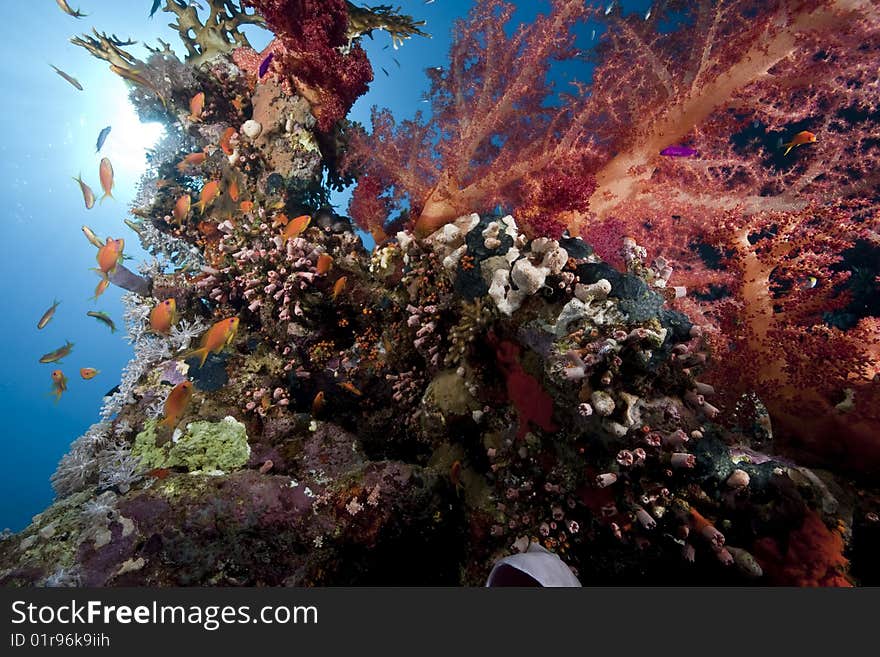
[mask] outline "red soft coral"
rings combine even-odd
[[[789,533],[784,541],[771,538],[762,539],[756,543],[754,551],[770,585],[816,587],[852,587],[851,582],[847,578],[848,560],[843,556],[844,542],[839,529],[829,530],[815,511],[808,511],[800,528]]]
[[[506,380],[508,398],[517,410],[519,422],[517,438],[522,439],[534,426],[553,433],[558,429],[552,418],[554,409],[553,400],[543,389],[537,379],[525,371],[519,361],[521,348],[513,342],[490,337],[490,344],[495,347],[496,358],[499,366]]]
[[[457,23],[448,69],[430,69],[433,118],[427,126],[417,118],[398,127],[388,113],[374,112],[373,134],[352,144],[353,157],[365,171],[382,178],[398,197],[408,199],[419,231],[426,234],[463,213],[490,209],[499,203],[513,209],[522,208],[529,216],[525,228],[534,234],[547,230],[558,234],[568,212],[583,212],[593,187],[592,162],[596,148],[569,96],[553,107],[544,102],[556,92],[547,75],[551,62],[575,59],[573,26],[591,13],[581,0],[553,0],[550,15],[540,16],[510,37],[504,32],[515,7],[500,0],[478,1],[467,21]]]
[[[268,27],[277,35],[280,46],[273,46],[274,55],[278,62],[273,64],[273,71],[290,80],[298,92],[310,102],[320,130],[326,132],[345,116],[357,98],[365,93],[373,76],[371,67],[363,49],[358,45],[347,48],[348,9],[345,0],[248,0],[248,4],[258,10],[264,17]]]
[[[383,197],[384,187],[380,181],[373,176],[365,175],[359,180],[359,184],[354,191],[349,206],[349,212],[361,229],[371,232],[378,244],[384,237],[383,225],[389,214],[389,201]]]
[[[781,443],[806,453],[799,455],[805,460],[819,456],[836,463],[865,470],[880,469],[880,334],[878,318],[867,317],[848,332],[825,324],[825,314],[844,307],[850,299],[842,291],[849,274],[838,267],[842,253],[860,237],[871,233],[865,219],[878,226],[872,214],[862,218],[858,205],[842,203],[834,206],[811,206],[799,212],[761,212],[744,221],[738,216],[716,227],[715,238],[727,251],[727,267],[735,275],[730,281],[730,295],[720,304],[718,319],[722,332],[714,354],[717,364],[705,375],[732,403],[742,394],[754,390],[768,408]]]

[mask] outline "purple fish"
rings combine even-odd
[[[266,58],[260,63],[259,68],[259,78],[262,78],[267,72],[271,63],[272,63],[274,57],[274,53],[270,52]]]
[[[673,145],[663,149],[660,153],[660,155],[671,157],[693,157],[698,155],[697,151],[688,147],[679,145]]]

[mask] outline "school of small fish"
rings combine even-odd
[[[111,237],[101,239],[88,225],[82,225],[82,232],[91,245],[97,249],[95,271],[100,277],[92,299],[97,300],[109,287],[113,275],[124,257],[125,240]],[[212,353],[219,353],[234,340],[239,324],[238,317],[230,317],[217,322],[203,334],[199,348],[180,355],[181,359],[198,358],[200,368]],[[191,194],[184,193],[177,197],[172,213],[175,222],[182,226],[189,218],[194,206],[201,215],[224,193],[220,180],[209,180],[201,190],[198,202],[194,203]],[[98,200],[113,199],[114,171],[111,159],[103,157],[98,166],[98,178],[103,195],[98,199],[90,186],[83,179],[81,174],[73,179],[78,183],[86,210],[92,209]],[[187,379],[173,388],[165,404],[162,425],[173,429],[186,409],[192,396],[192,383]],[[176,299],[169,298],[158,303],[149,314],[149,332],[167,336],[178,319]],[[111,64],[111,70],[128,81],[151,90],[165,102],[157,90],[137,72]],[[202,119],[206,104],[206,93],[198,92],[190,99],[188,120],[199,123]],[[181,174],[201,166],[209,154],[200,151],[188,154],[176,166]],[[40,363],[58,363],[72,352],[74,344],[68,341],[64,345],[40,357]],[[60,369],[52,372],[52,394],[57,402],[67,390],[68,380]],[[233,153],[237,130],[228,127],[217,144],[228,155]],[[299,235],[309,224],[310,217],[302,215],[290,223],[285,235],[286,239]],[[233,203],[238,203],[240,195],[238,181],[234,177],[223,181],[225,192]],[[87,311],[87,316],[95,319],[115,333],[116,327],[111,317],[103,311]],[[44,329],[53,318],[60,302],[56,300],[37,322],[37,329]],[[96,153],[100,153],[113,127],[107,125],[99,132],[96,142]],[[53,66],[56,73],[80,91],[84,87],[71,75]],[[79,370],[82,380],[91,380],[101,372],[95,368],[82,366]],[[241,201],[241,211],[249,212],[255,207],[252,201]],[[326,256],[321,268],[328,271],[333,258]],[[59,6],[67,13],[75,15],[62,0],[58,0]],[[150,17],[160,8],[158,0],[153,4]],[[167,186],[173,181],[160,180],[157,187]],[[272,59],[271,55],[264,63],[264,75]],[[285,216],[284,225],[289,225]]]

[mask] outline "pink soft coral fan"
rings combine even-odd
[[[805,459],[819,457],[862,470],[880,470],[880,319],[866,316],[849,332],[825,324],[824,314],[844,307],[850,299],[843,291],[849,274],[838,267],[842,253],[858,239],[871,236],[878,219],[855,203],[832,206],[811,206],[799,212],[767,212],[754,215],[744,222],[737,216],[714,229],[715,238],[728,249],[727,266],[735,275],[730,279],[731,295],[718,305],[720,332],[715,351],[716,366],[705,375],[732,402],[745,392],[756,391],[772,415],[774,430],[788,448],[798,450]]]
[[[613,19],[604,38],[590,103],[613,156],[596,171],[597,184],[588,213],[575,218],[569,227],[577,232],[609,216],[637,219],[654,214],[666,219],[671,211],[708,222],[734,207],[747,215],[760,210],[801,210],[811,201],[822,201],[829,195],[857,196],[877,189],[880,148],[877,138],[878,108],[877,71],[880,61],[880,7],[868,0],[670,2],[665,11],[680,10],[687,19],[680,29],[667,33],[656,31],[657,23],[667,16],[656,11],[649,22],[633,16]],[[784,156],[781,144],[804,128],[816,134],[818,141]],[[684,143],[700,154],[692,159],[661,157],[662,149]]]
[[[407,198],[419,232],[429,232],[465,212],[489,208],[498,203],[527,209],[526,230],[558,232],[567,212],[584,211],[593,186],[591,171],[597,149],[584,128],[583,117],[569,101],[551,108],[544,102],[556,92],[547,77],[550,63],[577,57],[571,27],[591,13],[581,0],[553,0],[551,12],[518,29],[511,38],[504,33],[515,7],[500,0],[479,1],[466,22],[457,23],[448,68],[430,70],[433,119],[426,126],[419,116],[398,126],[387,111],[374,111],[372,136],[356,135],[351,146],[351,163],[390,188],[396,200]]]
[[[372,69],[361,46],[355,44],[345,52],[341,49],[347,45],[348,12],[345,0],[248,0],[248,4],[258,10],[264,17],[268,26],[278,37],[263,53],[273,52],[278,62],[273,68],[292,81],[298,92],[310,102],[317,119],[319,129],[325,132],[330,130],[336,122],[344,117],[356,99],[366,92],[372,77]]]

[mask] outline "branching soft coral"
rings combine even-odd
[[[723,303],[720,319],[722,334],[715,355],[718,364],[706,378],[713,378],[717,389],[731,397],[755,390],[771,413],[775,428],[789,447],[806,451],[805,457],[818,456],[867,471],[880,467],[880,319],[866,316],[849,332],[825,324],[824,315],[844,306],[849,299],[843,291],[848,274],[837,267],[843,253],[861,235],[870,234],[869,224],[878,225],[874,215],[863,216],[851,203],[838,207],[812,206],[798,212],[771,212],[755,214],[745,224],[737,217],[729,224],[720,224],[714,234],[729,250],[728,266],[735,275],[731,280],[731,297]]]
[[[676,272],[674,283],[702,293],[679,302],[694,317],[714,325],[717,348],[712,373],[717,387],[731,397],[755,390],[770,410],[776,432],[788,448],[801,448],[803,457],[867,468],[880,468],[880,416],[876,413],[880,384],[876,380],[877,318],[865,317],[856,328],[845,331],[825,325],[826,316],[844,304],[841,256],[862,231],[877,231],[880,98],[876,71],[880,68],[880,14],[875,3],[854,1],[766,2],[731,1],[670,4],[650,20],[612,15],[602,46],[590,102],[615,155],[596,172],[597,184],[589,210],[569,226],[604,246],[620,235],[632,235],[653,254],[671,260]],[[802,129],[813,131],[818,141],[786,154],[781,145]],[[683,143],[696,152],[695,158],[661,157],[662,148]],[[669,19],[668,11],[677,11],[682,28],[662,34],[654,22]],[[699,254],[700,245],[715,250],[708,260]]]
[[[247,24],[264,25],[263,19],[260,15],[246,12],[241,3],[236,0],[210,0],[209,5],[209,12],[204,23],[200,19],[194,4],[183,0],[166,0],[163,11],[174,13],[177,19],[176,24],[171,24],[178,32],[187,52],[187,61],[198,65],[219,54],[227,53],[237,47],[249,47],[248,38],[238,29]]]
[[[613,155],[596,173],[598,185],[590,204],[590,211],[570,223],[575,232],[603,217],[632,215],[636,205],[640,212],[677,206],[681,214],[714,213],[736,208],[748,213],[760,210],[798,210],[829,193],[851,196],[877,188],[880,145],[875,137],[879,111],[876,73],[880,60],[880,8],[865,0],[760,1],[671,2],[647,22],[636,16],[612,18],[603,41],[589,101],[590,113]],[[818,142],[784,157],[780,144],[804,128],[816,133]],[[667,158],[659,155],[664,148],[684,142],[700,154],[694,158]],[[676,17],[680,27],[668,33],[657,30],[658,23]]]
[[[356,99],[366,91],[372,78],[372,70],[364,50],[357,44],[348,47],[349,16],[345,0],[248,0],[248,4],[259,11],[277,38],[263,53],[272,52],[278,63],[272,66],[292,82],[298,93],[311,103],[320,131],[328,132],[336,122],[344,117]]]
[[[580,0],[553,0],[551,12],[518,29],[511,38],[504,32],[515,8],[500,0],[479,1],[466,21],[457,24],[448,68],[430,70],[433,117],[429,125],[423,124],[419,116],[398,126],[387,112],[374,112],[372,135],[355,138],[351,146],[355,167],[384,181],[397,199],[407,198],[419,231],[425,234],[466,212],[486,210],[498,203],[522,209],[529,215],[526,229],[534,233],[558,232],[566,213],[586,210],[586,201],[593,189],[591,169],[598,150],[584,128],[584,118],[569,100],[555,107],[544,102],[556,93],[547,75],[551,63],[577,57],[571,28],[590,13]]]

